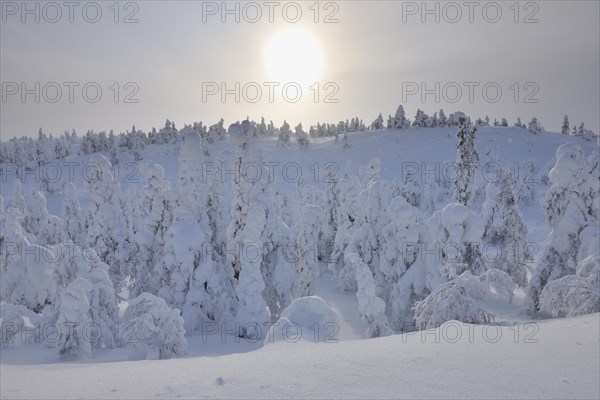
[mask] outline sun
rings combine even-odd
[[[322,72],[324,64],[323,52],[319,40],[310,32],[302,28],[296,27],[283,30],[276,33],[269,39],[264,49],[264,61],[268,79],[278,82],[295,82],[309,85],[317,81]]]

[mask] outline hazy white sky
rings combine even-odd
[[[357,116],[369,124],[381,111],[386,118],[402,102],[411,119],[419,107],[429,114],[442,108],[448,114],[459,109],[474,117],[507,118],[511,125],[519,115],[524,121],[536,115],[547,130],[559,130],[565,112],[573,124],[583,122],[596,133],[600,126],[600,6],[598,1],[569,1],[427,2],[425,14],[422,2],[399,1],[253,2],[149,1],[125,2],[28,2],[26,11],[22,2],[1,1],[2,14],[0,38],[2,95],[0,125],[2,139],[24,135],[36,135],[38,128],[55,135],[74,128],[80,135],[88,129],[126,131],[133,125],[144,130],[162,126],[168,117],[180,127],[198,120],[210,125],[222,118],[228,123],[247,118],[272,120],[279,126],[285,118],[293,127],[300,121],[306,127],[317,122],[333,122]],[[306,35],[277,47],[265,56],[266,45],[294,27]],[[223,85],[234,92],[238,82],[239,103],[232,92],[224,98],[207,90]],[[301,82],[302,94],[294,104],[295,85],[287,85],[287,100],[281,88],[289,81]],[[240,11],[231,13],[222,15],[223,7]],[[310,90],[307,78],[318,83]],[[278,80],[279,87],[264,85]],[[254,103],[259,88],[263,95]],[[422,88],[430,91],[422,98]]]

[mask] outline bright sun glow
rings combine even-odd
[[[293,28],[278,32],[272,36],[265,48],[264,55],[264,60],[268,78],[278,82],[297,82],[301,84],[311,84],[317,81],[323,69],[324,62],[322,50],[318,39],[308,31],[298,28]]]

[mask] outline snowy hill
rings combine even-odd
[[[0,194],[1,262],[0,320],[3,326],[0,371],[1,398],[597,398],[600,394],[600,341],[598,280],[600,276],[599,223],[600,201],[598,144],[580,137],[513,127],[474,126],[462,119],[453,126],[368,130],[318,137],[285,126],[267,134],[252,123],[176,129],[173,124],[149,134],[134,130],[122,135],[89,134],[84,137],[3,142]],[[64,329],[55,335],[35,328],[73,324],[78,327],[71,333]],[[471,172],[476,184],[456,184]],[[86,326],[98,328],[91,341]],[[258,257],[242,250],[258,247]],[[271,333],[287,339],[270,342]],[[457,191],[469,194],[462,204]],[[479,157],[472,171],[467,166]]]

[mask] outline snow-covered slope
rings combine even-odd
[[[466,325],[453,321],[443,324],[439,329],[375,339],[334,343],[284,342],[271,344],[255,351],[217,356],[196,356],[173,360],[91,363],[65,363],[31,364],[18,350],[4,350],[0,370],[2,398],[121,398],[125,399],[156,398],[488,398],[516,398],[597,399],[600,395],[600,327],[598,313],[585,316],[500,327]],[[230,337],[223,346],[235,347],[234,339]],[[208,346],[199,341],[193,345],[200,348]],[[240,351],[249,346],[238,345]]]

